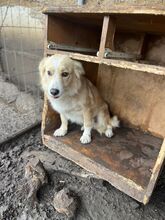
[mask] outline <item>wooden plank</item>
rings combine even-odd
[[[102,7],[104,8],[98,7],[84,7],[82,10],[82,7],[77,7],[79,6],[73,7],[74,6],[70,7],[46,7],[43,11],[44,14],[61,13],[95,13],[95,15],[97,10],[97,13],[110,14],[117,14],[115,13],[122,14],[146,14],[161,15],[165,15],[165,6],[164,4],[160,5],[156,4],[158,5],[147,6],[143,5],[135,6],[137,5],[124,5],[122,6],[117,4],[113,4],[109,7]]]
[[[77,19],[75,19],[71,21],[57,16],[49,15],[48,26],[48,41],[52,41],[58,44],[66,45],[71,46],[78,47],[95,49],[98,50],[99,48],[101,32],[101,28],[98,28],[94,26],[90,27],[84,24],[81,24],[81,25],[74,21]]]
[[[54,14],[57,16],[61,18],[67,19],[69,21],[77,23],[80,25],[85,25],[89,27],[93,27],[92,26],[99,28],[102,28],[102,26],[104,15],[102,14],[92,14],[92,17],[91,14],[81,13],[68,13],[70,14],[66,13],[61,13],[59,14]]]
[[[115,19],[114,19],[111,17],[110,16],[109,22],[107,34],[106,38],[106,42],[105,47],[111,49],[113,52],[114,48],[114,39],[116,30],[116,26]]]
[[[44,133],[47,132],[48,129],[54,129],[54,128],[59,126],[60,122],[60,119],[59,114],[58,114],[54,111],[50,105],[50,104],[45,94],[44,96],[44,105],[42,115],[42,123],[41,130],[42,138],[43,140]]]
[[[82,61],[83,66],[85,70],[85,75],[95,86],[97,82],[98,68],[99,65],[97,63],[85,62]]]
[[[115,131],[115,136],[110,140],[103,136],[98,135],[97,133],[93,132],[93,140],[91,144],[87,145],[82,145],[79,139],[81,135],[80,127],[71,126],[69,132],[66,136],[57,138],[53,136],[54,129],[44,134],[44,144],[53,150],[65,157],[73,161],[87,170],[108,181],[120,190],[126,193],[139,201],[143,202],[144,193],[149,181],[151,174],[150,170],[151,170],[158,154],[161,144],[161,139],[152,136],[136,130],[132,129],[124,128],[120,128]]]
[[[110,48],[108,49],[114,50],[114,39],[116,27],[114,20],[115,19],[113,19],[109,16],[104,16],[102,32],[101,37],[99,52],[99,57],[102,58],[104,57],[105,48]]]
[[[99,52],[99,59],[102,60],[100,59],[104,58],[105,50],[105,48],[107,48],[113,51],[114,49],[114,38],[116,29],[116,25],[114,21],[114,19],[113,19],[109,16],[104,16],[102,32],[100,45]],[[97,83],[98,85],[98,81],[100,78],[101,71],[98,70],[98,75],[96,84]]]
[[[101,64],[103,64],[120,68],[134,70],[136,71],[150,73],[158,75],[165,75],[165,67],[153,65],[148,64],[136,63],[128,61],[119,60],[113,59],[101,59],[98,57],[86,55],[75,53],[66,52],[60,51],[48,50],[48,49],[46,50],[48,55],[52,55],[57,53],[58,54],[64,54],[69,56],[74,59],[82,61],[91,62]]]
[[[144,15],[129,15],[123,14],[121,15],[114,15],[116,22],[117,30],[130,32],[134,31],[135,32],[154,33],[159,34],[164,34],[165,32],[165,24],[164,26],[165,20],[165,16]]]
[[[67,52],[65,51],[54,50],[44,49],[47,51],[47,55],[52,55],[56,54],[67,55],[74,59],[80,60],[88,62],[99,63],[100,61],[100,59],[98,57],[89,55],[86,55],[78,53]]]
[[[45,18],[44,32],[44,48],[47,48],[47,41],[48,27],[48,15],[46,15]],[[44,52],[44,57],[47,56],[47,53],[45,49]]]
[[[104,16],[102,31],[100,44],[99,53],[99,58],[103,58],[104,56],[106,42],[108,30],[109,23],[110,17],[108,16]]]
[[[153,168],[151,177],[146,191],[145,194],[143,201],[144,204],[147,204],[154,188],[156,184],[158,177],[162,168],[163,168],[163,164],[165,160],[165,138],[160,149],[160,151],[157,158],[154,168]]]
[[[119,175],[114,172],[111,171],[105,167],[100,165],[99,163],[96,163],[85,156],[76,151],[71,149],[68,152],[68,145],[66,144],[62,144],[57,141],[52,141],[48,136],[44,136],[43,141],[44,139],[44,145],[45,145],[50,149],[56,152],[62,156],[74,162],[79,165],[86,170],[93,173],[102,179],[106,180],[112,184],[115,187],[121,191],[123,191],[128,195],[142,203],[143,200],[144,194],[144,189],[143,189],[130,180],[128,180]],[[102,173],[102,175],[99,174]]]
[[[140,63],[136,63],[128,61],[117,60],[107,59],[103,59],[101,63],[104,64],[120,68],[133,70],[137,71],[142,72],[150,73],[158,75],[165,75],[165,67],[164,67],[153,65]]]
[[[113,138],[109,139],[104,136],[105,135],[100,136],[97,132],[93,131],[92,134],[92,141],[89,145],[84,145],[80,143],[80,138],[82,134],[80,126],[76,126],[72,124],[69,128],[69,131],[67,135],[63,137],[57,137],[59,138],[53,136],[54,129],[58,128],[57,126],[53,129],[47,130],[46,137],[50,136],[49,137],[52,141],[59,142],[60,145],[66,144],[69,152],[70,149],[74,150],[96,162],[104,166],[114,172],[119,174],[145,189],[148,185],[151,175],[151,170],[152,170],[159,152],[161,146],[162,140],[153,136],[137,130],[125,127],[121,127],[115,130]]]

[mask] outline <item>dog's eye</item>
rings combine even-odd
[[[49,71],[47,71],[47,74],[50,76],[53,74]]]
[[[62,77],[66,77],[70,74],[68,72],[62,72]]]

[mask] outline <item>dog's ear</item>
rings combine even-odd
[[[41,61],[39,65],[39,71],[41,76],[44,74],[45,70],[45,63],[48,58],[46,57],[44,57]]]
[[[74,62],[74,71],[77,77],[80,78],[80,76],[85,74],[85,71],[81,62],[75,61]]]

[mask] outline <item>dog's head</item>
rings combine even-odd
[[[80,82],[81,75],[85,73],[82,65],[80,62],[73,60],[68,56],[64,55],[54,55],[49,57],[43,58],[39,65],[39,69],[40,73],[42,87],[45,93],[49,96],[54,97],[52,98],[57,98],[61,97],[64,93],[69,92],[67,93],[75,91],[78,86]]]

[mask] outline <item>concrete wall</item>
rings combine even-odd
[[[6,5],[0,7],[1,23],[4,19],[3,26],[1,32],[0,42],[1,48],[1,61],[3,70],[6,76],[10,81],[14,81],[17,84],[23,89],[30,89],[35,88],[38,83],[38,64],[43,56],[43,31],[44,17],[38,9],[34,7],[29,7],[18,5],[13,5],[9,7]]]

